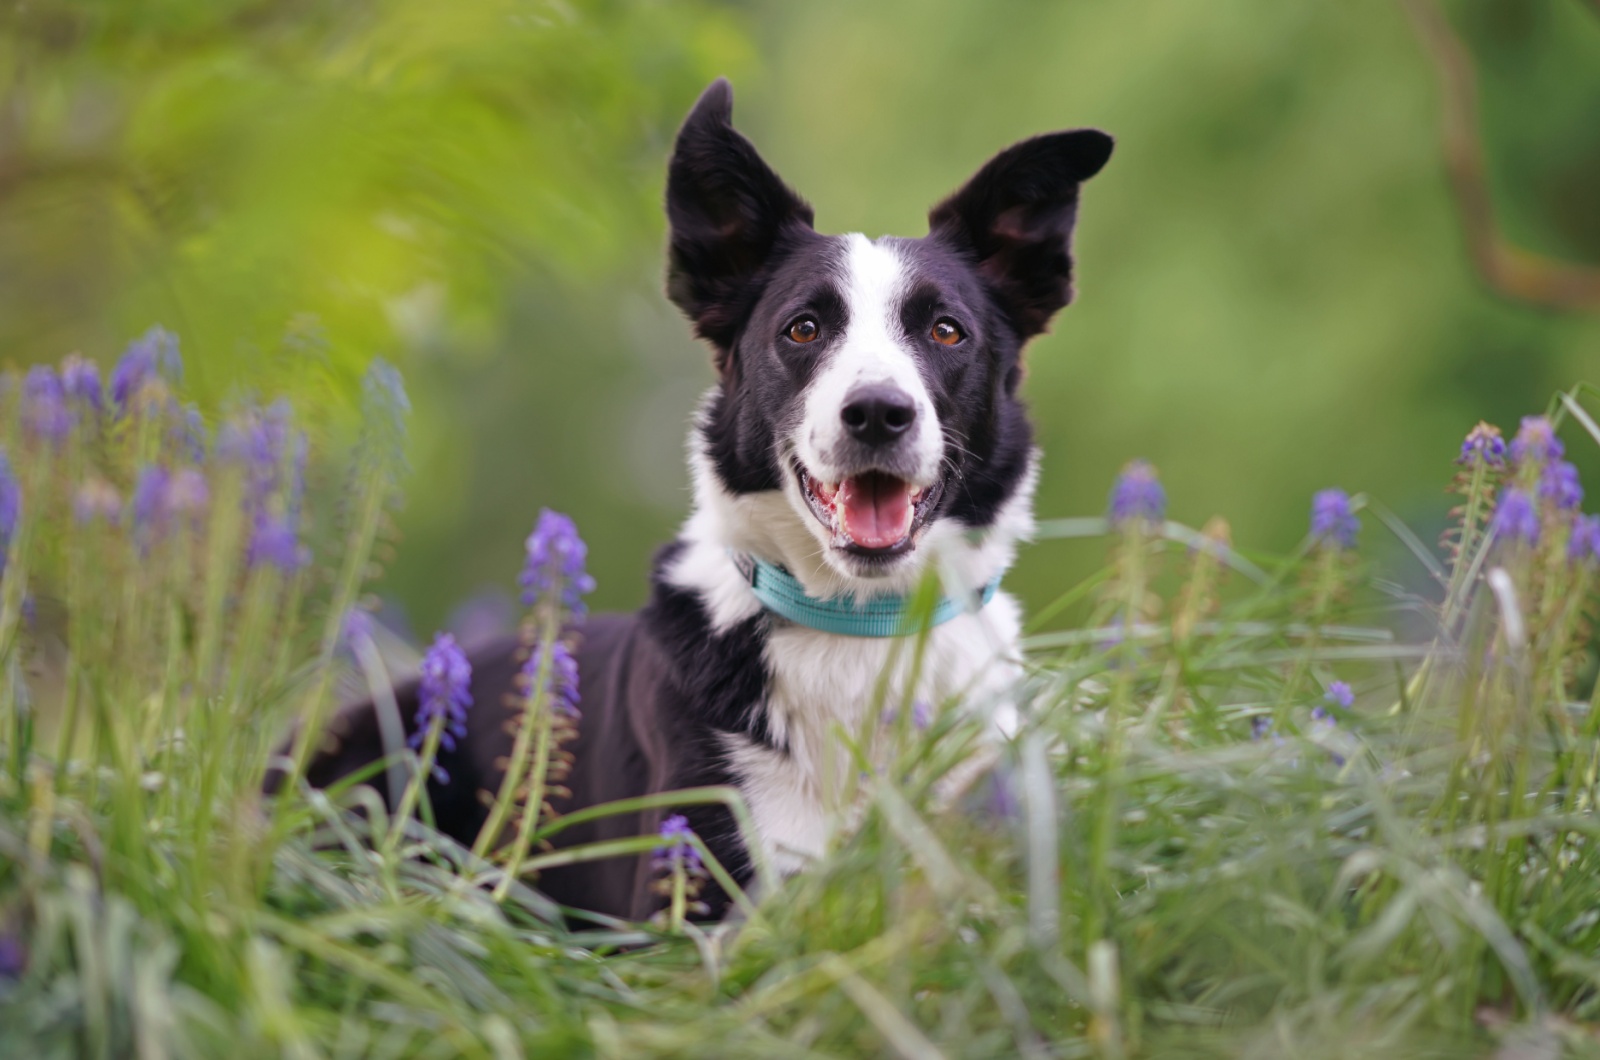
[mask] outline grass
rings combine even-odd
[[[1107,568],[1036,618],[1021,688],[1022,729],[987,776],[953,804],[943,784],[982,741],[984,702],[941,704],[924,730],[905,708],[870,733],[839,733],[861,750],[860,811],[821,864],[758,889],[730,923],[566,921],[529,884],[552,857],[536,842],[560,821],[536,819],[520,879],[415,821],[394,826],[362,787],[262,801],[256,791],[275,744],[296,719],[312,726],[362,673],[341,638],[394,502],[403,394],[380,374],[369,389],[368,431],[340,482],[343,508],[316,524],[303,514],[294,428],[282,407],[231,409],[215,442],[189,453],[170,370],[150,369],[117,412],[66,401],[74,426],[54,441],[24,384],[0,392],[0,436],[22,504],[8,538],[0,614],[0,1055],[37,1057],[744,1056],[1423,1057],[1600,1055],[1600,862],[1592,612],[1597,558],[1568,556],[1574,513],[1539,500],[1537,543],[1488,529],[1502,487],[1536,490],[1552,459],[1462,467],[1455,542],[1442,559],[1359,496],[1367,539],[1391,524],[1431,576],[1426,592],[1406,593],[1325,537],[1284,558],[1239,554],[1219,521],[1199,531],[1142,517],[1048,521],[1042,538],[1103,537]],[[260,550],[260,526],[271,519],[315,535],[327,565]],[[1575,443],[1600,443],[1581,387],[1553,402],[1549,419]],[[184,467],[204,474],[207,495],[187,508],[169,486]],[[160,505],[139,509],[142,482],[156,465],[170,474]],[[528,697],[535,736],[548,713],[537,687]]]

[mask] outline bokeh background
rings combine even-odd
[[[711,77],[734,79],[737,123],[816,208],[821,229],[921,235],[927,208],[1009,141],[1046,129],[1095,124],[1118,136],[1117,156],[1086,191],[1078,239],[1079,299],[1029,351],[1026,390],[1046,453],[1038,510],[1042,516],[1097,514],[1119,465],[1141,455],[1162,468],[1174,517],[1196,524],[1222,512],[1245,548],[1288,549],[1303,535],[1311,492],[1335,484],[1381,498],[1431,540],[1443,523],[1451,456],[1479,417],[1509,426],[1575,380],[1600,378],[1600,312],[1497,292],[1469,256],[1468,222],[1447,178],[1440,65],[1420,31],[1432,11],[1471,65],[1493,227],[1510,243],[1589,282],[1600,259],[1600,3],[1583,0],[1029,0],[729,1],[158,0],[144,4],[37,0],[0,9],[0,363],[18,366],[77,350],[109,364],[127,341],[158,321],[181,336],[191,386],[210,410],[240,393],[289,393],[306,421],[336,442],[350,430],[361,369],[376,354],[403,366],[415,406],[407,504],[381,590],[418,631],[437,627],[467,598],[512,587],[524,536],[542,505],[572,512],[589,540],[599,608],[637,606],[650,556],[687,511],[683,442],[689,410],[712,378],[708,357],[661,294],[662,168],[678,120]],[[1099,546],[1046,543],[1030,549],[1008,583],[1038,607],[1100,560]],[[1596,493],[1600,476],[1591,445],[1573,445]]]

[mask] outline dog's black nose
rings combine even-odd
[[[893,442],[915,423],[916,407],[910,395],[892,385],[869,385],[857,389],[849,394],[841,412],[842,422],[852,437],[866,445],[877,446]]]

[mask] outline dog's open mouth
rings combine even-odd
[[[818,479],[797,464],[796,469],[802,490],[813,513],[832,534],[834,546],[859,555],[888,556],[910,550],[917,530],[926,522],[940,488],[938,482],[926,488],[916,488],[909,482],[882,471],[866,471],[831,484]]]

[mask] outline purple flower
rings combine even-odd
[[[252,567],[267,565],[286,573],[292,573],[308,563],[310,558],[307,550],[300,544],[294,521],[288,517],[277,517],[263,513],[254,524],[247,552],[247,564]]]
[[[3,566],[5,548],[14,534],[21,513],[21,491],[4,449],[0,447],[0,566]]]
[[[244,466],[246,471],[248,486],[247,504],[253,507],[261,505],[279,487],[284,457],[291,440],[290,421],[292,410],[286,401],[280,399],[264,410],[251,406],[224,424],[218,435],[217,456],[223,461]]]
[[[86,525],[98,521],[114,523],[119,519],[121,511],[121,498],[115,489],[103,479],[92,478],[82,484],[75,493],[73,503],[74,516],[78,523]]]
[[[704,874],[704,868],[698,848],[692,842],[694,835],[686,817],[681,814],[674,814],[664,819],[658,832],[663,844],[654,851],[653,866],[658,872],[682,872],[688,876],[700,876]]]
[[[1339,550],[1346,550],[1354,547],[1356,535],[1360,526],[1360,520],[1353,514],[1349,495],[1341,489],[1333,488],[1317,492],[1313,498],[1311,521],[1311,535],[1317,542]]]
[[[415,749],[421,746],[434,719],[442,719],[440,746],[447,751],[454,751],[457,740],[465,736],[467,711],[473,702],[470,687],[472,673],[470,664],[452,636],[447,633],[438,634],[423,659],[419,687],[420,705],[415,718],[416,730],[410,739],[410,745]],[[448,782],[448,775],[436,763],[433,774],[441,783]]]
[[[1140,458],[1127,463],[1115,481],[1109,499],[1109,519],[1113,526],[1123,527],[1132,522],[1159,523],[1165,517],[1166,495],[1153,466]]]
[[[1540,531],[1539,517],[1536,506],[1524,490],[1509,488],[1502,492],[1492,525],[1492,531],[1495,537],[1514,541],[1519,540],[1531,545],[1538,542]]]
[[[1251,717],[1251,736],[1253,740],[1261,740],[1267,737],[1272,731],[1274,727],[1273,719],[1269,715],[1259,714]]]
[[[1519,465],[1530,463],[1541,464],[1550,460],[1560,460],[1564,455],[1564,445],[1556,435],[1550,420],[1544,416],[1529,416],[1522,419],[1519,431],[1510,444],[1510,453],[1513,461]]]
[[[1469,433],[1464,440],[1456,463],[1470,467],[1481,464],[1494,468],[1503,467],[1506,450],[1506,444],[1498,428],[1481,420]]]
[[[114,368],[111,383],[111,398],[119,414],[125,414],[131,402],[147,382],[162,376],[174,381],[181,380],[182,364],[176,337],[156,325],[128,346]]]
[[[1580,515],[1575,518],[1568,544],[1568,560],[1575,565],[1584,562],[1600,562],[1600,515]]]
[[[66,397],[61,380],[51,367],[39,365],[30,369],[24,381],[22,401],[25,424],[32,435],[42,440],[53,443],[63,441],[71,431],[72,417],[66,403]]]
[[[1541,476],[1538,488],[1539,498],[1550,502],[1559,510],[1574,510],[1581,504],[1584,494],[1577,468],[1572,463],[1557,459],[1546,466]]]
[[[80,403],[97,414],[102,410],[103,392],[97,364],[77,354],[71,354],[63,359],[60,371],[63,388],[69,401]]]
[[[519,577],[523,606],[532,606],[542,596],[557,593],[561,605],[576,619],[581,619],[586,611],[581,597],[594,590],[595,582],[585,571],[586,548],[572,520],[564,514],[543,508],[534,530],[526,540],[526,564]]]
[[[196,406],[190,405],[183,408],[174,420],[168,433],[169,442],[175,448],[179,450],[193,463],[202,463],[205,457],[206,429],[202,416]]]
[[[557,640],[551,645],[548,680],[549,701],[552,711],[574,719],[579,717],[580,686],[578,664],[565,641]],[[537,680],[540,668],[544,663],[545,645],[539,644],[530,654],[521,671],[526,687],[532,692],[533,682]]]
[[[1328,684],[1325,694],[1325,700],[1341,708],[1347,709],[1352,706],[1355,698],[1351,687],[1346,681],[1334,680]]]
[[[2,933],[0,937],[0,981],[19,979],[27,969],[28,961],[27,950],[20,938],[12,933]]]
[[[166,508],[165,501],[169,480],[169,474],[160,465],[149,465],[142,470],[136,482],[131,502],[134,533],[142,548],[148,548],[150,542],[160,535],[165,526]]]
[[[198,528],[209,502],[209,489],[204,475],[196,469],[186,468],[172,474],[160,465],[149,465],[142,470],[136,482],[131,502],[131,515],[135,540],[144,552],[165,534],[177,519],[186,517]],[[87,503],[79,515],[93,516],[96,499],[79,497]]]

